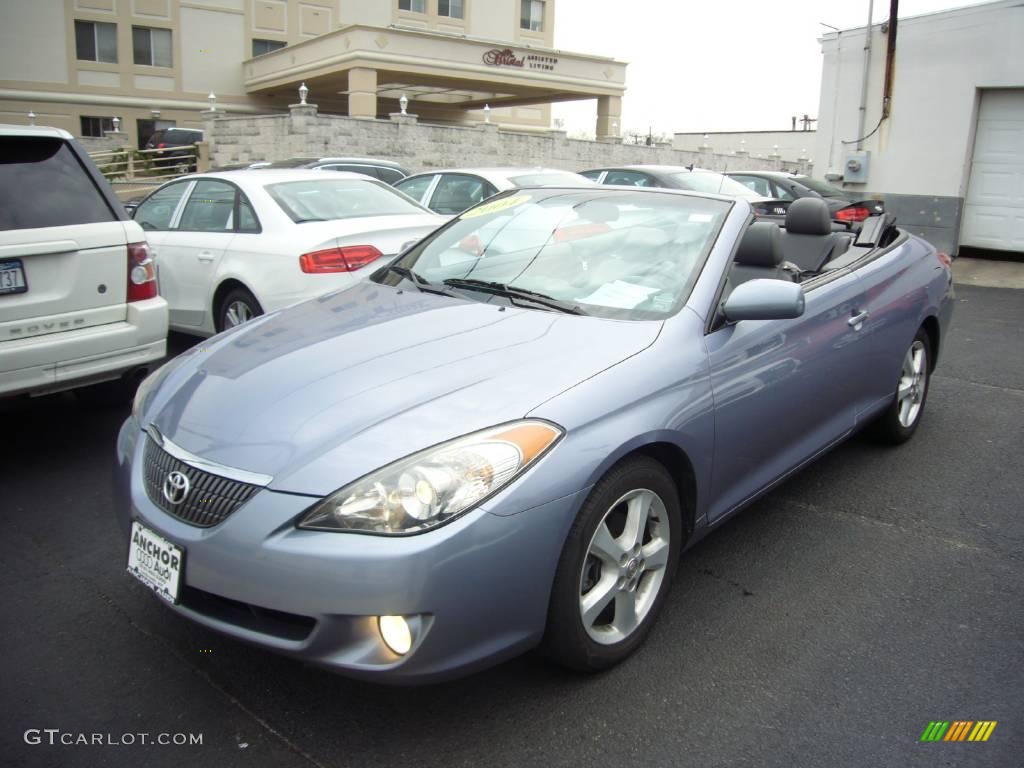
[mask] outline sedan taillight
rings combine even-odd
[[[840,221],[848,223],[862,222],[871,216],[871,212],[867,207],[859,206],[851,206],[846,208],[841,209],[835,213],[835,218]]]
[[[154,298],[158,295],[155,264],[152,258],[152,253],[146,242],[127,244],[128,263],[127,302],[134,302]]]
[[[304,273],[315,274],[350,272],[357,270],[371,263],[383,255],[377,248],[371,245],[356,245],[318,250],[304,254],[299,257],[300,268]]]

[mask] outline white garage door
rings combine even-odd
[[[1024,251],[1024,89],[999,89],[982,91],[971,171],[961,230],[961,245],[1011,251]]]

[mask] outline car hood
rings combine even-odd
[[[365,281],[345,291],[327,295],[260,318],[205,343],[173,366],[146,404],[144,419],[177,445],[205,459],[273,477],[271,489],[320,496],[410,453],[479,429],[521,418],[545,401],[646,348],[658,337],[661,322],[630,322],[495,305],[406,290]]]

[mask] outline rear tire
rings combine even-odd
[[[215,321],[216,330],[220,332],[245,322],[264,313],[262,308],[251,292],[244,288],[239,287],[231,290],[226,294],[217,307]]]
[[[914,435],[922,418],[929,386],[932,355],[928,333],[921,327],[905,354],[897,382],[897,390],[889,407],[880,415],[872,426],[871,431],[875,438],[882,442],[895,445],[905,443]]]
[[[558,664],[581,671],[595,671],[609,668],[632,654],[643,642],[654,623],[668,593],[677,566],[684,530],[679,499],[673,480],[662,464],[646,456],[633,456],[614,466],[594,487],[582,507],[568,535],[559,562],[551,596],[542,652]]]

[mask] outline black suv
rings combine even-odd
[[[182,158],[187,160],[187,173],[196,171],[194,144],[204,140],[204,134],[203,130],[172,127],[156,130],[145,144],[145,150],[157,150],[156,157],[160,159],[167,158]],[[157,163],[162,166],[174,164],[167,161]]]

